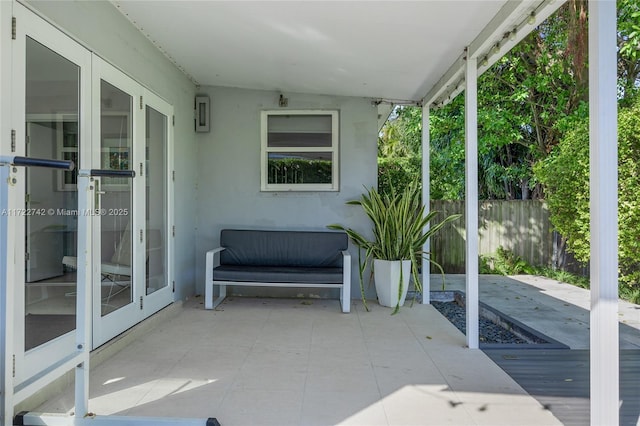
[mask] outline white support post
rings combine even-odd
[[[429,214],[430,210],[430,131],[429,127],[430,123],[430,110],[429,105],[422,106],[422,201],[425,208],[425,214]],[[423,258],[422,263],[422,304],[430,304],[430,242],[430,238],[426,240],[422,250],[427,254],[427,258]],[[430,224],[425,225],[424,233],[428,231]]]
[[[77,293],[76,332],[76,348],[83,356],[83,362],[77,365],[75,369],[75,418],[82,418],[89,413],[88,403],[89,399],[89,379],[90,369],[89,362],[91,345],[92,325],[92,313],[91,309],[92,303],[92,279],[93,259],[91,247],[92,243],[92,214],[86,214],[86,212],[94,212],[96,207],[94,194],[96,189],[94,179],[89,176],[89,172],[81,171],[78,177],[78,212],[85,212],[78,215],[78,242]]]
[[[466,332],[467,344],[470,349],[479,349],[479,328],[478,253],[478,156],[477,129],[477,58],[466,58],[465,84],[465,188],[466,248],[465,252],[466,272]]]
[[[617,141],[617,95],[616,2],[611,0],[589,2],[589,63],[590,153],[591,270],[590,352],[590,420],[592,425],[619,424],[619,353],[618,304],[617,187],[618,176]]]
[[[13,382],[12,377],[13,331],[9,325],[13,323],[13,294],[12,289],[9,285],[10,281],[8,277],[9,269],[8,246],[9,242],[8,233],[8,214],[2,214],[8,207],[8,199],[10,172],[10,166],[0,164],[0,328],[0,381],[0,425],[6,426],[12,424],[13,410]]]

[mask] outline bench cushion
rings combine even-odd
[[[321,268],[342,268],[342,251],[347,249],[348,239],[346,233],[338,232],[241,230],[226,229],[221,231],[220,245],[226,249],[220,254],[220,265],[296,267]],[[298,269],[286,273],[294,273]],[[266,281],[262,277],[259,281]],[[297,280],[291,278],[292,282]]]
[[[342,268],[326,267],[328,268],[306,267],[255,266],[226,265],[222,265],[213,269],[213,280],[218,281],[281,283],[333,284],[341,284],[343,281],[343,275]]]

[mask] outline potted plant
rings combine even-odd
[[[373,239],[369,240],[359,232],[338,224],[328,225],[330,229],[343,230],[359,248],[358,264],[361,294],[364,305],[368,311],[364,290],[363,275],[367,265],[371,263],[379,303],[384,306],[394,307],[393,313],[397,312],[405,300],[411,276],[417,291],[423,292],[418,272],[422,258],[429,253],[422,250],[423,246],[429,237],[435,234],[447,224],[459,218],[459,214],[449,216],[440,222],[424,230],[438,212],[432,211],[425,215],[425,208],[421,201],[420,187],[417,182],[413,182],[401,191],[391,190],[390,193],[380,193],[374,188],[369,189],[357,200],[348,201],[347,204],[361,206],[373,225]],[[444,273],[440,265],[428,256],[430,262],[438,267],[444,279]],[[363,249],[365,254],[363,259],[362,254]]]

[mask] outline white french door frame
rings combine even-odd
[[[94,54],[92,58],[93,91],[92,114],[93,126],[92,163],[96,168],[100,168],[101,146],[101,104],[100,100],[101,84],[103,80],[132,96],[132,139],[130,158],[131,168],[136,174],[132,181],[131,228],[133,274],[131,278],[132,303],[117,309],[109,314],[101,316],[101,278],[99,269],[94,273],[93,284],[93,349],[97,347],[173,302],[173,269],[172,265],[173,251],[173,239],[171,230],[173,221],[173,182],[170,178],[170,172],[173,168],[171,152],[173,147],[172,106],[118,69]],[[145,184],[145,141],[146,118],[145,114],[147,105],[166,117],[167,146],[164,153],[167,160],[165,164],[166,211],[165,236],[165,265],[167,285],[151,294],[147,295],[145,286],[146,242],[146,228],[145,211],[146,207]],[[98,216],[93,224],[93,241],[92,252],[94,264],[100,265],[101,238],[101,220],[106,216]]]
[[[26,120],[26,41],[28,37],[57,53],[79,67],[79,136],[81,141],[89,141],[91,136],[90,106],[91,98],[91,53],[75,41],[20,4],[13,2],[13,15],[20,24],[16,26],[16,39],[12,41],[12,92],[11,125],[16,134],[14,155],[26,156],[25,124]],[[25,345],[25,257],[20,255],[25,252],[24,230],[26,225],[25,216],[16,215],[8,218],[8,225],[15,233],[10,247],[15,251],[12,262],[7,265],[9,281],[14,283],[14,321],[11,325],[13,334],[13,347],[15,352],[14,403],[17,403],[29,395],[29,389],[35,386],[33,378],[38,376],[56,364],[77,354],[75,333],[71,332],[47,342],[28,351],[24,351]],[[24,167],[16,168],[16,183],[11,189],[9,204],[15,208],[25,207],[26,171]],[[89,162],[86,150],[80,150],[80,164]],[[79,267],[78,282],[83,272]],[[66,371],[59,371],[60,376]],[[81,256],[78,264],[83,261]]]
[[[139,262],[139,252],[144,250],[144,240],[138,237],[139,233],[144,227],[143,204],[138,194],[141,177],[135,167],[131,167],[137,174],[132,180],[131,211],[122,219],[130,221],[132,250],[131,302],[103,316],[102,311],[102,278],[99,266],[101,262],[101,222],[112,216],[108,213],[95,215],[92,228],[94,237],[91,253],[94,264],[98,265],[98,269],[94,268],[93,285],[93,348],[97,347],[134,325],[142,319],[141,310],[138,301],[141,296],[138,284],[145,269]],[[93,89],[92,112],[92,169],[101,169],[101,141],[102,137],[101,120],[102,115],[101,94],[101,82],[105,81],[131,96],[131,143],[129,156],[130,166],[138,164],[144,156],[144,117],[138,101],[142,93],[142,86],[125,74],[96,55],[92,55],[92,81]],[[98,188],[104,193],[105,188]],[[96,179],[99,185],[101,179]]]
[[[165,235],[164,244],[165,277],[166,285],[161,289],[146,296],[144,270],[142,282],[142,291],[144,295],[143,314],[145,318],[156,312],[169,304],[173,301],[174,281],[173,251],[174,241],[173,225],[174,221],[173,200],[173,180],[172,176],[173,166],[173,156],[169,154],[173,152],[173,119],[174,109],[171,105],[149,90],[143,89],[143,114],[145,114],[147,106],[152,108],[166,117],[166,146],[164,146],[165,168],[164,180],[165,196],[166,197],[164,207],[166,216],[163,230]],[[142,252],[138,263],[144,265],[147,259]],[[144,189],[145,177],[141,177],[143,188],[141,193],[144,197],[146,193]],[[146,208],[147,203],[145,199],[142,204]],[[145,232],[145,238],[151,238]],[[143,212],[143,226],[145,217]],[[141,161],[145,162],[145,156]]]

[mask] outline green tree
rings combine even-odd
[[[422,166],[421,153],[422,138],[421,133],[421,109],[416,107],[408,107],[404,106],[395,108],[380,134],[378,146],[378,190],[382,193],[390,193],[392,188],[400,191],[414,181],[421,181],[421,170]]]
[[[618,78],[619,96],[622,101],[622,105],[628,105],[632,103],[633,99],[637,97],[640,91],[640,1],[636,0],[620,0],[617,2],[618,18]]]
[[[547,157],[576,120],[587,119],[588,109],[581,107],[588,99],[587,34],[587,12],[586,1],[570,0],[481,76],[478,81],[479,195],[481,199],[544,198],[544,191],[533,171],[533,165]],[[464,197],[464,108],[462,94],[443,107],[431,111],[431,193],[433,199],[459,199]],[[420,176],[420,169],[412,166],[420,156],[421,112],[419,108],[403,107],[398,109],[383,131],[379,150],[384,185],[397,179],[399,185]],[[618,5],[619,25],[618,38],[619,42],[618,69],[621,105],[631,102],[640,90],[640,2],[636,0],[619,0]],[[416,171],[416,177],[405,176]]]
[[[573,253],[576,259],[584,263],[588,262],[590,254],[589,175],[589,131],[588,120],[574,119],[572,128],[548,157],[535,166],[535,172],[546,189],[546,200],[550,210],[552,224],[566,238],[568,250]],[[619,183],[619,263],[621,284],[640,290],[640,210],[640,119],[640,97],[636,97],[631,106],[620,108],[618,121]]]

